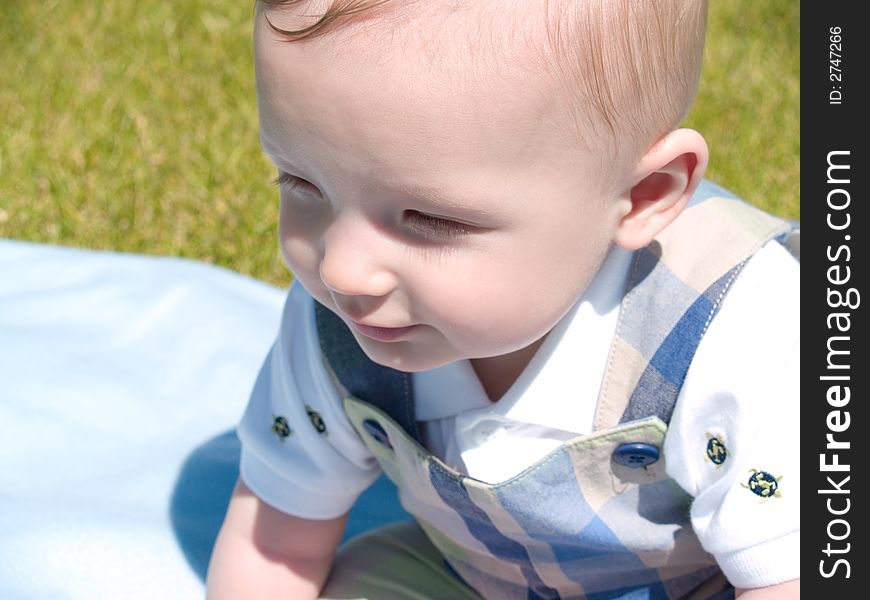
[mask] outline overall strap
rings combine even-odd
[[[376,407],[388,415],[418,442],[423,443],[416,422],[411,375],[377,364],[367,357],[344,322],[331,311],[315,301],[315,314],[321,349],[326,365],[349,394]]]
[[[690,206],[649,245],[635,254],[599,396],[594,428],[598,430],[650,416],[657,416],[665,423],[669,422],[687,372],[700,342],[733,282],[749,258],[770,239],[783,239],[792,229],[791,225],[750,205],[706,180],[694,197]]]

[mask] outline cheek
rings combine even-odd
[[[559,236],[551,236],[546,242],[515,244],[468,262],[460,262],[440,272],[438,278],[428,281],[426,304],[431,316],[443,333],[470,353],[487,354],[504,353],[524,347],[549,332],[582,295],[606,255],[609,245],[606,239],[591,232],[574,232]],[[578,238],[585,233],[586,239]]]
[[[425,298],[426,318],[456,344],[469,352],[484,355],[508,352],[527,345],[548,331],[573,301],[565,298],[557,299],[558,291],[541,289],[543,284],[535,271],[535,261],[518,256],[508,256],[455,265],[440,272],[436,278],[430,271],[428,281],[420,281],[429,292]]]
[[[288,206],[290,204],[282,199],[279,215],[279,240],[281,253],[287,265],[295,275],[303,277],[307,274],[318,272],[322,254],[320,233],[323,226],[316,214],[295,208],[291,211]]]

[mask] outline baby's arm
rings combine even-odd
[[[310,520],[287,515],[269,506],[252,493],[240,479],[234,492],[211,558],[207,579],[207,596],[209,600],[248,598],[288,598],[304,600],[317,598],[330,569],[334,554],[344,530],[346,515],[330,520]]]
[[[672,416],[665,445],[668,472],[694,499],[691,509],[692,524],[703,547],[712,554],[732,584],[743,592],[742,599],[798,597],[800,565],[800,360],[799,267],[782,247],[769,244],[751,258],[730,291],[702,341],[683,386],[683,393]]]
[[[762,588],[746,589],[740,589],[736,590],[736,598],[742,600],[763,600],[768,599],[791,600],[800,598],[800,579],[796,579],[782,583]]]

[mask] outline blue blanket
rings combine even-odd
[[[276,333],[284,291],[227,270],[186,260],[92,251],[0,240],[0,598],[162,599],[203,597],[206,565],[237,473],[239,446],[234,431],[258,369]],[[380,523],[408,518],[397,503],[393,487],[382,477],[353,507],[346,538]]]

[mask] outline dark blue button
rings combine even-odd
[[[393,447],[386,432],[380,424],[374,420],[370,419],[367,419],[362,422],[362,425],[365,430],[371,437],[382,445],[389,448],[393,448]]]
[[[659,461],[660,454],[659,449],[652,445],[644,443],[628,443],[621,445],[615,449],[612,455],[614,461],[619,464],[631,468],[641,468]]]

